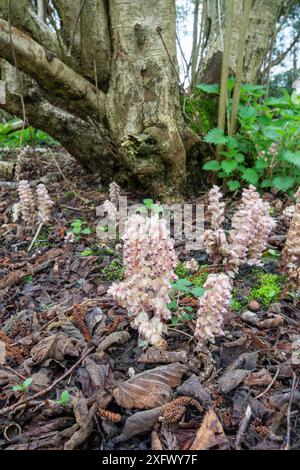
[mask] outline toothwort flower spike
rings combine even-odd
[[[227,254],[228,250],[228,246],[226,236],[224,231],[222,227],[225,217],[224,218],[225,203],[221,202],[222,194],[218,186],[214,186],[209,192],[209,197],[208,212],[210,216],[210,221],[211,229],[204,230],[204,245],[208,254],[213,261],[217,263]]]
[[[231,298],[232,286],[229,276],[223,274],[210,274],[207,279],[204,285],[205,293],[200,299],[195,332],[195,337],[198,341],[198,345],[201,347],[206,346],[208,342],[215,343],[215,337],[223,335],[223,317],[227,310]]]
[[[45,224],[49,223],[51,220],[52,215],[52,211],[54,203],[51,199],[47,190],[46,186],[43,184],[39,184],[36,189],[36,194],[38,210],[38,219],[40,223]]]
[[[115,182],[111,182],[109,186],[109,198],[111,202],[117,206],[120,194],[120,189],[119,185]]]
[[[21,180],[18,185],[18,189],[20,208],[21,213],[23,221],[30,226],[34,225],[35,217],[35,207],[34,196],[29,184],[27,180]]]
[[[170,318],[170,312],[165,304],[170,302],[169,294],[171,287],[171,282],[177,278],[174,272],[176,264],[176,259],[173,244],[168,232],[165,221],[156,214],[149,218],[134,213],[127,221],[125,227],[123,256],[125,268],[125,278],[122,282],[113,284],[109,290],[109,294],[113,296],[122,306],[128,310],[128,315],[132,318],[131,325],[139,330],[140,338],[143,344],[149,343],[159,347],[164,347],[164,341],[161,334],[166,331],[165,321]]]
[[[282,272],[287,274],[291,278],[295,280],[299,288],[300,286],[300,186],[296,194],[296,203],[294,211],[293,216],[287,236],[284,248],[282,252],[281,259],[281,263],[280,267]]]

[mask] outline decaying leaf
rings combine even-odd
[[[176,387],[180,384],[182,376],[186,371],[187,367],[179,363],[175,363],[155,368],[148,371],[145,371],[122,383],[118,387],[113,390],[113,395],[118,405],[127,408],[131,408],[148,409],[160,406],[170,401],[172,394],[172,388]]]
[[[199,401],[200,404],[204,405],[208,405],[211,401],[210,394],[207,389],[204,388],[201,383],[199,378],[194,374],[186,380],[177,390],[178,394],[194,398]]]
[[[140,356],[138,360],[139,363],[169,363],[178,362],[187,363],[188,359],[186,351],[169,351],[151,348],[150,348],[143,352]]]
[[[223,375],[219,379],[219,384],[221,392],[225,394],[229,393],[233,389],[246,379],[250,372],[256,368],[258,354],[256,351],[251,353],[244,353],[239,356],[226,370]]]
[[[264,368],[257,372],[253,372],[247,377],[245,381],[245,385],[252,386],[267,385],[271,382],[272,378],[271,374]]]
[[[79,340],[83,340],[84,338],[81,332],[80,331],[65,314],[60,308],[57,308],[57,314],[61,328],[67,335],[75,338]]]
[[[73,339],[62,333],[57,333],[59,334],[54,334],[42,339],[37,345],[32,348],[31,353],[32,360],[35,365],[42,363],[45,359],[54,359],[58,361],[62,361],[65,356],[75,357],[75,358],[79,357],[80,353],[80,349],[77,340]]]
[[[128,440],[137,435],[146,433],[151,431],[160,418],[163,414],[166,405],[164,405],[159,407],[148,410],[138,412],[129,417],[126,421],[122,434],[118,436],[117,441],[120,442]]]
[[[97,394],[97,402],[100,407],[105,408],[111,400],[112,396],[106,388],[106,384],[110,373],[109,366],[104,364],[98,365],[91,357],[87,357],[84,362],[85,369],[89,376],[89,380],[91,387],[90,393],[87,395],[89,396]]]
[[[222,447],[223,449],[229,446],[229,442],[224,432],[221,424],[213,409],[210,409],[206,414],[200,428],[197,433],[194,441],[191,446],[190,450],[206,450],[211,449],[215,447]]]
[[[0,364],[4,364],[6,360],[6,349],[4,341],[1,341],[0,339]]]

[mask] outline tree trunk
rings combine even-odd
[[[265,55],[269,48],[270,44],[270,37],[276,28],[276,23],[281,9],[285,2],[282,0],[253,0],[248,29],[246,37],[246,45],[243,64],[243,70],[242,81],[250,83],[256,82],[258,78],[261,65]],[[221,35],[212,34],[208,46],[208,50],[204,60],[200,66],[198,74],[198,82],[213,83],[220,83],[221,69],[223,51]],[[240,28],[242,23],[243,11],[243,2],[239,0],[234,0],[233,26],[232,30],[230,52],[230,68],[231,74],[235,74],[237,62]],[[222,14],[224,20],[224,11]]]
[[[145,189],[155,197],[168,200],[178,197],[183,189],[186,173],[186,152],[182,138],[185,134],[179,103],[178,74],[176,53],[175,8],[174,0],[150,0],[144,2],[130,0],[75,0],[69,1],[53,0],[56,14],[49,18],[56,30],[56,34],[39,19],[29,0],[8,3],[7,0],[0,0],[0,58],[2,57],[2,79],[6,80],[7,92],[6,110],[23,118],[22,110],[25,103],[26,118],[31,124],[46,131],[64,145],[85,167],[98,172],[107,180],[115,178],[123,184]],[[60,23],[55,18],[58,14]]]

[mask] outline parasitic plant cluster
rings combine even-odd
[[[227,310],[231,298],[232,286],[231,281],[228,275],[222,273],[220,274],[210,274],[207,279],[203,287],[206,290],[204,294],[200,299],[195,332],[195,336],[200,347],[206,346],[208,342],[214,343],[216,336],[223,336],[223,317]]]
[[[40,184],[37,186],[35,194],[33,192],[27,180],[21,180],[18,185],[19,203],[19,211],[25,224],[29,226],[33,226],[37,219],[40,224],[48,224],[51,220],[53,206],[54,204],[49,195],[45,185],[44,184]],[[14,218],[16,217],[16,214],[13,214]]]
[[[232,218],[232,228],[227,237],[223,229],[224,215],[224,203],[220,201],[222,194],[219,188],[214,186],[209,193],[209,205],[208,209],[211,219],[211,228],[204,231],[204,245],[211,258],[214,262],[219,263],[222,259],[225,266],[225,270],[230,273],[237,272],[240,265],[246,262],[251,265],[259,265],[261,262],[261,257],[267,246],[267,241],[270,234],[275,225],[275,221],[270,215],[270,204],[262,200],[255,187],[250,185],[249,189],[244,189],[242,195],[242,199],[237,211]]]
[[[115,182],[111,182],[109,186],[109,198],[111,202],[117,206],[120,194],[120,189],[119,185]]]
[[[296,204],[294,210],[293,215],[284,248],[282,252],[281,261],[281,271],[287,274],[290,278],[294,279],[300,288],[300,187],[296,194]]]
[[[127,220],[123,237],[124,243],[124,252],[125,278],[122,282],[113,284],[109,290],[109,294],[113,296],[127,311],[132,320],[131,325],[138,330],[142,344],[149,343],[157,347],[164,347],[164,341],[162,335],[166,330],[165,322],[169,319],[171,315],[167,305],[170,301],[169,295],[172,281],[176,279],[174,271],[176,264],[176,258],[173,243],[168,232],[165,221],[156,214],[149,217],[144,217],[138,214],[133,214]]]
[[[39,184],[36,189],[36,197],[38,210],[37,215],[39,222],[45,224],[49,223],[51,219],[52,215],[52,209],[54,204],[50,197],[46,187],[44,184]]]

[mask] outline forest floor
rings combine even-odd
[[[192,449],[300,449],[299,392],[298,386],[300,326],[300,299],[278,272],[278,258],[283,245],[287,229],[280,214],[291,202],[270,194],[266,195],[272,205],[278,224],[261,268],[243,267],[234,282],[234,300],[225,319],[225,335],[209,347],[209,354],[198,353],[193,336],[198,300],[189,290],[175,293],[178,305],[170,323],[166,351],[159,351],[152,348],[143,351],[138,347],[136,330],[131,330],[127,313],[106,295],[109,285],[123,276],[121,243],[101,242],[96,235],[96,207],[108,197],[98,178],[87,174],[62,151],[28,160],[20,177],[29,181],[45,181],[50,195],[55,203],[53,224],[42,229],[32,249],[27,252],[35,232],[12,222],[11,209],[18,199],[15,182],[0,182],[0,449],[7,449]],[[184,279],[188,278],[193,287],[202,286],[208,273],[223,268],[210,265],[203,251],[186,253],[179,243],[177,254],[182,262],[194,256],[200,263],[199,271],[190,275],[181,263],[176,273]],[[229,217],[239,201],[227,198],[227,212]],[[73,244],[64,240],[68,231],[75,231]],[[128,194],[129,199],[136,202],[140,197]]]

